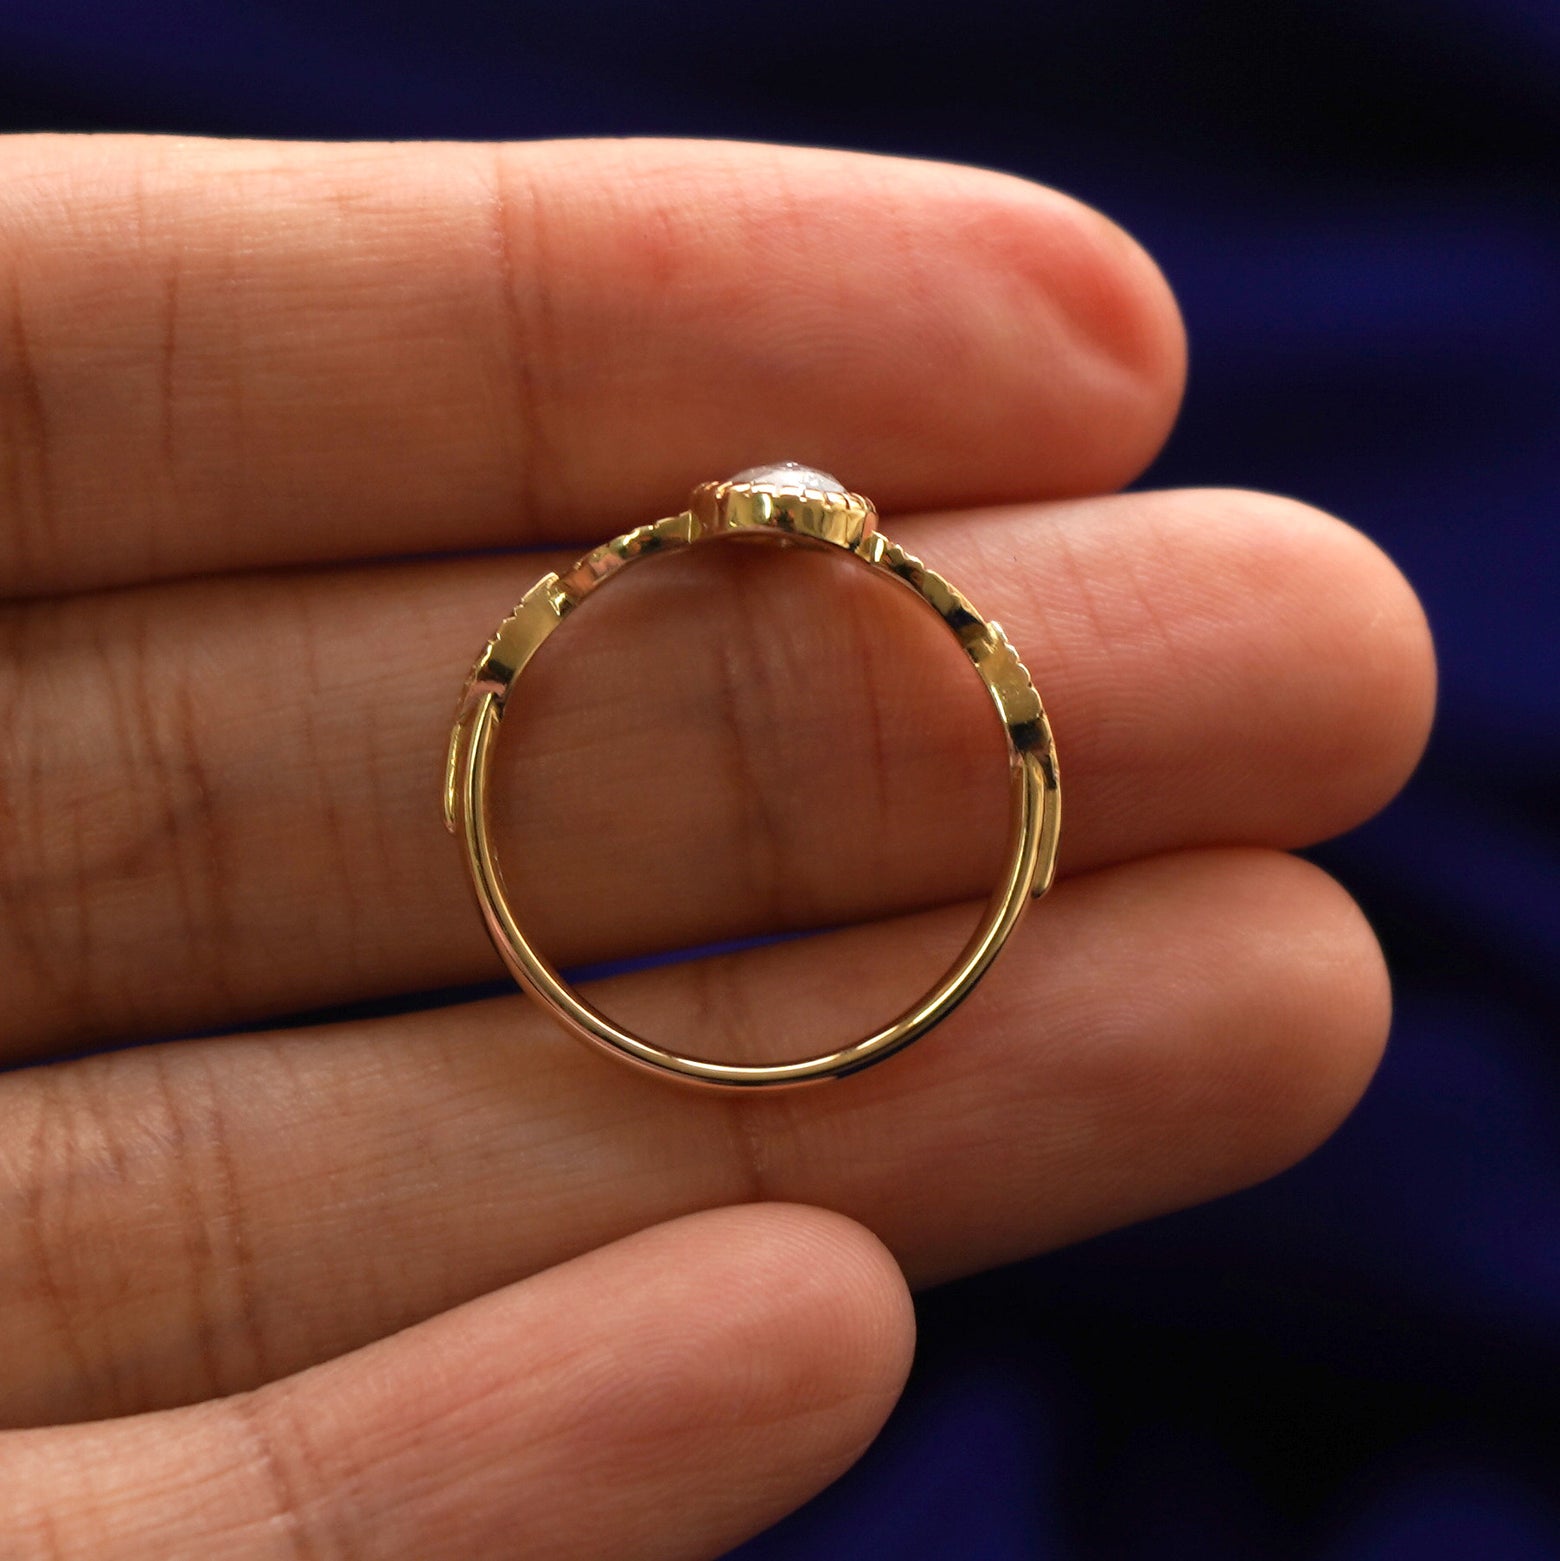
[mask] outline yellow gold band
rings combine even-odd
[[[520,986],[570,1033],[646,1071],[716,1090],[793,1087],[852,1074],[903,1049],[944,1018],[975,988],[1022,917],[1030,899],[1046,892],[1054,873],[1060,817],[1059,779],[1051,730],[1033,683],[999,625],[984,620],[955,588],[878,532],[873,506],[823,474],[783,464],[695,488],[688,510],[620,536],[587,554],[566,571],[537,580],[485,647],[466,683],[450,742],[444,801],[445,822],[457,838],[488,930],[502,959]],[[838,548],[910,589],[944,620],[991,694],[1003,723],[1010,759],[1011,795],[1007,865],[978,927],[953,966],[931,991],[886,1026],[842,1049],[798,1061],[772,1064],[728,1064],[674,1053],[620,1029],[578,995],[526,936],[513,915],[489,836],[488,794],[498,726],[515,681],[550,632],[593,591],[630,563],[705,539],[737,535],[767,536]]]

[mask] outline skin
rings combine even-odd
[[[1347,525],[1288,499],[1238,492],[1108,494],[1148,463],[1174,419],[1185,363],[1180,321],[1154,264],[1108,220],[1056,193],[992,172],[839,153],[672,141],[367,148],[27,136],[0,145],[0,1058],[0,1532],[24,1557],[713,1557],[823,1488],[871,1441],[901,1389],[914,1338],[907,1291],[1250,1184],[1314,1148],[1359,1098],[1385,1042],[1390,997],[1376,942],[1346,893],[1286,851],[1352,827],[1392,797],[1420,754],[1434,697],[1424,617],[1392,563]],[[520,997],[268,1030],[300,1010],[484,980],[498,971],[436,809],[451,704],[477,645],[535,575],[624,527],[676,510],[692,482],[784,456],[821,464],[879,502],[886,527],[1007,626],[1052,711],[1067,794],[1061,878],[977,996],[911,1052],[842,1085],[769,1099],[693,1096],[613,1067],[556,1031]],[[905,598],[823,556],[720,546],[636,571],[548,642],[506,736],[503,828],[521,905],[556,958],[572,966],[780,931],[818,935],[607,979],[592,994],[626,1022],[708,1056],[790,1056],[893,1012],[949,958],[995,865],[1003,795],[999,739],[966,666]]]

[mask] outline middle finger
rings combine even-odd
[[[6,609],[0,795],[16,828],[0,863],[0,988],[10,995],[0,1056],[39,1055],[85,1041],[221,1026],[306,1007],[475,980],[499,972],[437,811],[451,705],[474,650],[540,567],[535,559],[488,559],[192,583]],[[702,549],[634,571],[548,642],[511,703],[500,839],[517,897],[542,947],[564,965],[893,914],[980,894],[995,876],[1007,790],[999,729],[977,679],[937,622],[890,585],[823,554],[769,555],[736,548]],[[1301,844],[1351,824],[1389,797],[1415,758],[1429,711],[1430,665],[1418,604],[1390,563],[1352,529],[1287,501],[1229,493],[1143,494],[898,522],[890,529],[1000,619],[1032,669],[1056,729],[1067,793],[1064,871],[1198,843]]]

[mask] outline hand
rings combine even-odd
[[[1387,1029],[1388,985],[1368,926],[1331,880],[1283,851],[1350,827],[1394,794],[1424,741],[1434,681],[1423,616],[1398,572],[1358,533],[1293,501],[1238,492],[1103,494],[1140,471],[1172,423],[1184,364],[1177,312],[1153,264],[1105,219],[1056,194],[989,172],[825,152],[662,142],[479,147],[304,147],[102,138],[19,138],[0,148],[0,993],[0,1413],[0,1528],[7,1557],[712,1556],[808,1497],[853,1460],[893,1405],[912,1346],[906,1285],[934,1282],[1237,1188],[1289,1164],[1333,1129],[1368,1080]],[[1062,874],[974,1000],[911,1052],[838,1087],[734,1103],[643,1080],[556,1033],[521,997],[266,1031],[278,1015],[482,980],[498,969],[437,813],[444,746],[459,684],[479,643],[540,569],[680,504],[691,482],[787,456],[829,467],[881,505],[890,531],[1006,625],[1052,712],[1066,785]],[[851,594],[858,669],[806,682],[840,618],[792,567],[722,592],[733,558],[710,557],[695,643],[732,649],[672,663],[656,594],[689,589],[672,566],[591,622],[591,679],[538,694],[512,787],[545,946],[570,965],[790,928],[843,931],[622,978],[612,996],[694,1049],[734,1048],[775,1021],[795,1039],[891,1012],[905,951],[935,951],[965,923],[1003,802],[988,707],[890,590]],[[768,677],[767,720],[790,723],[767,764],[727,698],[735,675]],[[847,824],[806,797],[850,794],[864,774],[876,791]],[[551,543],[546,563],[479,551]]]

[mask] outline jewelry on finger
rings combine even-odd
[[[873,504],[826,474],[788,462],[754,469],[694,488],[687,510],[621,535],[586,554],[562,573],[547,573],[531,587],[484,647],[464,687],[449,745],[444,801],[445,824],[456,837],[489,934],[514,979],[552,1018],[575,1036],[638,1068],[683,1083],[728,1090],[792,1087],[848,1076],[903,1049],[943,1020],[977,986],[1018,924],[1030,900],[1045,893],[1054,874],[1060,816],[1060,791],[1053,736],[1032,680],[998,624],[986,621],[950,583],[880,533]],[[787,540],[838,550],[908,589],[940,617],[973,665],[994,701],[1005,733],[1011,779],[1006,864],[980,923],[950,970],[925,995],[890,1023],[848,1046],[797,1061],[768,1064],[727,1063],[675,1053],[618,1027],[572,988],[518,925],[492,845],[489,807],[496,737],[516,682],[543,641],[590,595],[633,563],[686,546],[733,535]]]

